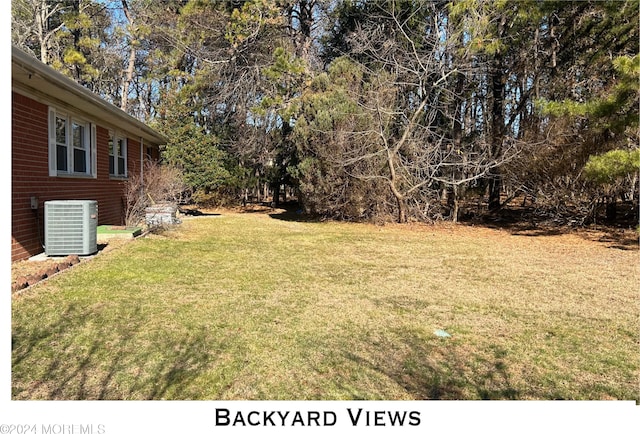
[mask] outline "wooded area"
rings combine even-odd
[[[638,223],[640,151],[639,108],[640,104],[639,9],[638,1],[519,1],[283,0],[171,1],[133,0],[12,0],[12,42],[164,134],[170,139],[163,154],[165,162],[180,169],[196,201],[280,201],[293,192],[306,212],[325,217],[352,220],[453,220],[498,211],[515,204],[563,224],[584,225],[602,220]]]

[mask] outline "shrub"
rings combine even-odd
[[[182,172],[175,167],[159,163],[155,161],[147,160],[144,164],[143,174],[137,173],[130,174],[125,190],[125,225],[130,226],[135,226],[141,223],[145,217],[145,209],[152,205],[160,203],[180,203],[186,201],[189,195],[189,190],[184,181]]]

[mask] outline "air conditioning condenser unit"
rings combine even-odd
[[[45,255],[50,256],[64,256],[73,254],[82,255],[89,255],[97,252],[97,217],[98,209],[96,200],[56,200],[52,201],[45,201],[44,205],[45,223]]]

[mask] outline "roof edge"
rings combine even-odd
[[[16,64],[23,68],[28,74],[35,74],[40,76],[55,85],[59,87],[99,109],[105,111],[118,120],[127,124],[130,128],[122,128],[131,132],[139,133],[142,137],[159,145],[167,142],[167,138],[163,135],[139,120],[130,115],[114,105],[106,101],[99,96],[61,73],[46,65],[17,47],[12,45],[12,63]],[[27,86],[31,86],[28,81],[12,75],[12,81],[16,80]]]

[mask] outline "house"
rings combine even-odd
[[[124,225],[124,188],[130,173],[140,173],[144,178],[142,162],[147,158],[159,159],[159,146],[165,143],[165,138],[159,133],[65,76],[40,62],[17,48],[12,47],[12,84],[11,161],[12,167],[11,184],[11,225],[12,237],[11,256],[12,262],[43,252],[44,226],[44,202],[51,200],[96,200],[98,204],[98,225]]]

